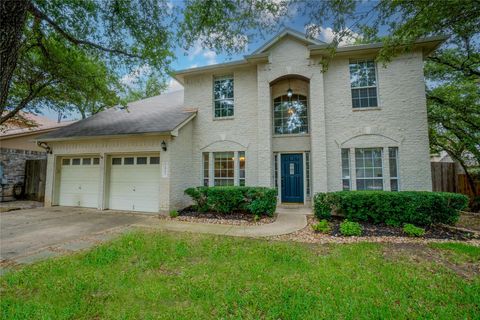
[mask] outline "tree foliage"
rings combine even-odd
[[[3,0],[0,5],[0,33],[2,37],[0,44],[0,125],[22,110],[35,110],[46,105],[55,109],[64,110],[78,109],[83,116],[94,113],[107,106],[133,98],[158,93],[170,71],[174,48],[180,46],[186,49],[199,43],[203,46],[229,52],[241,50],[246,47],[246,37],[240,36],[255,27],[273,26],[286,2],[273,0],[260,1],[254,0],[188,0],[183,4],[162,0]],[[127,73],[146,65],[152,70],[146,77],[151,79],[142,90],[127,88],[124,99],[119,99],[119,72]]]

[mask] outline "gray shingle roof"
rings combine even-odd
[[[122,109],[116,107],[108,109],[93,116],[39,137],[38,140],[44,140],[83,137],[106,136],[112,135],[135,134],[162,132],[169,132],[173,130],[192,115],[192,112],[185,111],[183,103],[184,94],[183,90],[177,91],[157,96],[134,102],[128,104],[128,108]]]

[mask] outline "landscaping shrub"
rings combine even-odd
[[[171,218],[175,218],[178,217],[179,214],[177,210],[171,210],[169,213],[169,214]]]
[[[329,222],[325,219],[323,219],[316,224],[312,225],[313,230],[318,232],[325,233],[330,233],[331,229]]]
[[[409,223],[421,226],[426,226],[437,223],[454,224],[458,219],[459,215],[459,211],[465,208],[468,202],[468,198],[464,195],[452,193],[438,192],[405,191],[399,192],[374,191],[339,191],[341,192],[323,193],[316,194],[314,198],[314,211],[316,216],[320,219],[328,217],[334,212],[352,221],[370,221],[374,223],[386,223],[399,226],[405,223]]]
[[[362,233],[362,227],[359,223],[351,221],[345,220],[340,224],[340,233],[345,236],[360,236]]]
[[[405,224],[403,228],[403,232],[409,236],[412,237],[421,237],[425,235],[425,229],[418,227],[417,227],[412,224]]]
[[[186,189],[185,194],[189,195],[195,203],[195,206],[198,211],[205,212],[210,211],[222,213],[231,213],[237,211],[246,211],[258,216],[265,214],[271,216],[275,213],[277,197],[277,193],[275,189],[260,187],[251,187],[229,186],[227,187],[195,187]]]

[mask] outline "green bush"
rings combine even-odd
[[[178,217],[179,214],[177,210],[172,210],[169,212],[169,216],[172,218],[174,218]]]
[[[359,223],[351,221],[345,220],[340,224],[340,233],[345,236],[360,236],[362,233],[362,227]]]
[[[411,237],[421,237],[425,235],[425,229],[418,227],[412,224],[408,224],[408,223],[404,225],[403,230],[404,233]]]
[[[271,216],[275,213],[277,197],[277,193],[275,189],[259,187],[224,186],[226,187],[195,187],[186,189],[185,194],[189,195],[195,203],[196,209],[202,212],[212,211],[226,214],[238,211],[246,211],[258,216],[265,214]]]
[[[405,191],[399,192],[374,191],[339,191],[341,192],[323,193],[316,194],[314,198],[314,211],[316,216],[320,219],[330,216],[334,212],[352,221],[369,221],[375,223],[386,223],[399,226],[405,223],[409,223],[421,226],[427,226],[437,223],[454,224],[458,219],[459,215],[459,211],[465,208],[468,202],[468,198],[464,195],[452,193],[438,192]]]
[[[327,234],[331,232],[331,228],[329,222],[325,219],[323,219],[316,224],[312,225],[313,230],[319,232],[323,233],[327,233]]]

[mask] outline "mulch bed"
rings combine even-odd
[[[464,240],[470,240],[474,235],[473,233],[457,230],[450,229],[442,226],[434,226],[426,229],[426,232],[423,238],[430,239]],[[378,236],[389,236],[404,237],[406,236],[402,229],[403,228],[390,226],[383,224],[375,224],[368,222],[360,222],[363,229],[361,237]],[[337,237],[341,237],[340,228],[340,223],[345,219],[338,217],[333,217],[330,221],[332,227],[332,231],[331,235]]]
[[[364,242],[387,243],[424,243],[435,242],[458,241],[467,242],[472,245],[480,246],[480,240],[471,233],[459,230],[452,230],[442,226],[438,226],[427,229],[424,237],[415,238],[406,236],[403,232],[401,228],[392,227],[384,224],[378,225],[374,225],[371,223],[361,223],[364,233],[360,236],[346,237],[341,235],[339,231],[339,226],[343,219],[339,217],[334,217],[330,220],[332,231],[330,234],[324,234],[313,230],[312,225],[319,222],[313,215],[307,217],[308,222],[306,227],[293,233],[278,236],[268,237],[273,240],[286,241],[294,241],[308,243],[317,243],[321,244],[334,243],[353,243]]]
[[[179,211],[179,216],[175,218],[170,218],[173,220],[202,223],[222,224],[235,225],[261,225],[265,224],[272,223],[276,220],[276,216],[271,217],[267,216],[261,216],[259,220],[255,220],[254,216],[250,213],[241,211],[228,214],[223,214],[215,212],[200,212],[196,211],[193,207],[188,207]]]

